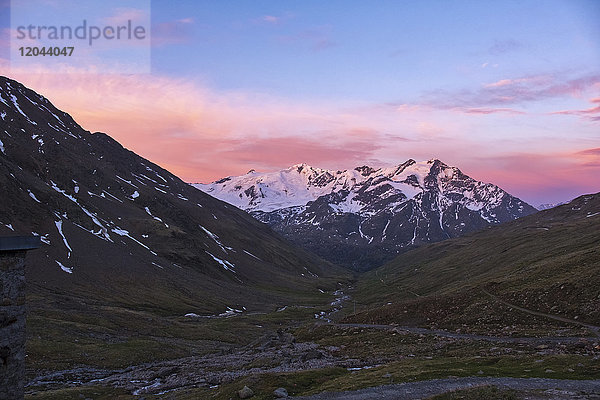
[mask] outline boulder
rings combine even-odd
[[[240,399],[248,399],[254,396],[254,392],[247,386],[245,386],[240,390],[238,391],[238,395]]]
[[[323,354],[317,350],[311,349],[313,350],[309,350],[301,356],[302,360],[303,361],[307,361],[317,359],[321,359],[323,356]]]

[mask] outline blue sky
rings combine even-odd
[[[153,67],[156,72],[202,79],[207,84],[223,90],[249,89],[286,96],[313,97],[365,101],[393,101],[397,99],[415,98],[427,91],[439,89],[458,89],[511,76],[560,71],[591,71],[600,65],[600,53],[597,39],[600,35],[600,1],[381,1],[377,2],[355,1],[233,1],[207,2],[197,1],[162,3],[156,0],[152,5],[154,24],[190,19],[194,22],[180,24],[181,43],[154,48]],[[180,53],[186,52],[185,62],[181,62]]]

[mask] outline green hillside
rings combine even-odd
[[[563,322],[517,310],[506,303],[537,312],[563,317],[579,322],[600,325],[600,194],[582,196],[565,205],[529,216],[464,237],[424,246],[401,255],[386,265],[365,275],[357,286],[355,295],[359,311],[357,315],[347,317],[348,321],[423,325],[479,331],[516,329],[529,327],[537,329],[546,324],[564,326]]]

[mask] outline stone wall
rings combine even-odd
[[[0,251],[0,399],[15,400],[24,399],[25,372],[25,255],[26,251]]]

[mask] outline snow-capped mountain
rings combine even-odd
[[[162,168],[126,149],[106,134],[89,132],[83,129],[67,114],[54,107],[47,99],[15,81],[0,76],[0,235],[40,235],[43,243],[41,249],[30,252],[27,278],[34,288],[80,295],[103,302],[114,298],[123,303],[157,307],[179,312],[225,311],[227,305],[236,309],[267,301],[268,293],[258,288],[285,286],[309,288],[316,293],[316,277],[328,274],[332,265],[290,244],[278,235],[243,212],[197,190]]]
[[[561,205],[566,204],[565,202],[561,202],[557,203],[543,203],[537,206],[537,210],[541,211],[549,209],[554,208]]]
[[[209,184],[195,184],[194,186],[214,196],[249,212],[260,221],[267,223],[293,241],[330,260],[357,269],[368,269],[378,265],[403,250],[419,244],[447,239],[536,212],[533,207],[492,184],[477,181],[462,173],[458,168],[449,166],[438,160],[418,162],[411,159],[397,166],[384,168],[358,167],[352,170],[332,171],[299,164],[278,172],[266,173],[249,172],[245,175],[225,178]]]

